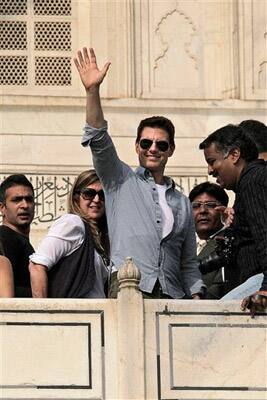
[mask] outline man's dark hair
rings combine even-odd
[[[153,116],[142,120],[141,121],[137,129],[137,134],[136,143],[138,143],[140,139],[141,135],[142,132],[145,127],[158,128],[164,130],[168,133],[170,145],[174,146],[175,145],[174,141],[175,129],[173,124],[168,118],[161,116]]]
[[[14,174],[9,176],[1,183],[0,188],[0,202],[5,202],[6,196],[6,191],[11,187],[20,185],[21,186],[29,187],[32,191],[34,195],[34,189],[32,183],[27,179],[25,175],[21,174]]]
[[[250,119],[252,120],[246,120],[242,121],[239,125],[250,137],[255,142],[258,149],[259,153],[266,152],[267,152],[267,126],[263,123],[259,121]]]
[[[218,200],[222,205],[227,207],[229,199],[229,198],[225,190],[220,186],[214,183],[208,182],[204,182],[197,185],[190,191],[189,196],[190,202],[193,202],[196,197],[204,193],[206,193],[212,196]]]
[[[226,156],[233,149],[239,148],[241,158],[248,162],[258,159],[258,151],[255,143],[245,132],[240,126],[229,124],[219,129],[212,133],[203,141],[199,144],[199,149],[204,149],[209,147],[213,143],[215,144],[218,150],[223,152]]]

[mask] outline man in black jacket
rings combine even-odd
[[[267,288],[267,165],[265,161],[258,159],[258,151],[256,145],[240,126],[228,125],[210,134],[200,145],[199,148],[204,150],[205,159],[208,165],[208,173],[217,179],[217,183],[225,189],[233,190],[236,194],[234,208],[235,215],[234,220],[231,226],[235,232],[236,238],[236,257],[237,265],[240,270],[240,283],[244,282],[250,277],[262,272],[264,276],[260,290],[251,296],[248,303],[243,303],[243,307],[252,306],[253,311],[261,311],[266,304]]]
[[[29,256],[34,250],[29,241],[30,226],[34,216],[34,190],[30,181],[23,174],[15,174],[7,177],[0,185],[0,209],[3,219],[0,229],[0,240],[2,244],[4,254],[10,261],[13,269],[15,293],[15,297],[31,297],[30,275],[28,270]]]
[[[200,264],[200,270],[202,274],[202,278],[207,288],[206,299],[219,299],[231,290],[238,285],[237,279],[238,273],[237,269],[234,264],[230,262],[224,257],[225,251],[229,248],[230,244],[229,239],[224,237],[223,227],[220,209],[227,207],[229,199],[225,190],[215,183],[207,182],[203,182],[193,188],[189,194],[189,198],[192,206],[197,236],[197,253]]]

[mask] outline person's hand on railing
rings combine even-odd
[[[260,290],[251,295],[244,298],[241,304],[241,307],[242,311],[250,310],[251,317],[254,318],[255,314],[258,312],[262,312],[267,309],[267,291],[263,290]]]
[[[197,293],[196,294],[192,294],[192,299],[197,300],[202,300],[203,298],[203,296],[201,294]]]

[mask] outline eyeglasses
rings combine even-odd
[[[168,142],[163,140],[155,141],[148,139],[141,139],[139,143],[141,148],[145,150],[149,149],[152,145],[154,143],[155,143],[159,151],[165,152],[167,151],[169,147],[169,143]]]
[[[76,192],[76,193],[81,194],[84,200],[92,200],[97,195],[98,195],[100,200],[103,201],[105,200],[104,192],[102,189],[98,191],[94,190],[96,189],[88,188],[84,188],[81,190]]]
[[[221,204],[215,201],[208,201],[204,202],[198,201],[196,201],[191,203],[194,210],[200,209],[202,205],[205,208],[209,209],[213,209],[220,205]]]

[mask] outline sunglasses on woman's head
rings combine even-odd
[[[155,141],[148,139],[144,139],[146,138],[142,139],[141,139],[139,143],[141,148],[145,150],[149,149],[151,147],[153,143],[155,143],[159,151],[166,152],[169,148],[169,144],[168,142],[163,140]]]
[[[100,200],[103,201],[105,200],[104,191],[102,189],[98,191],[94,190],[96,189],[89,188],[85,188],[80,191],[76,192],[78,193],[82,196],[84,200],[91,200],[97,195],[98,195]]]

